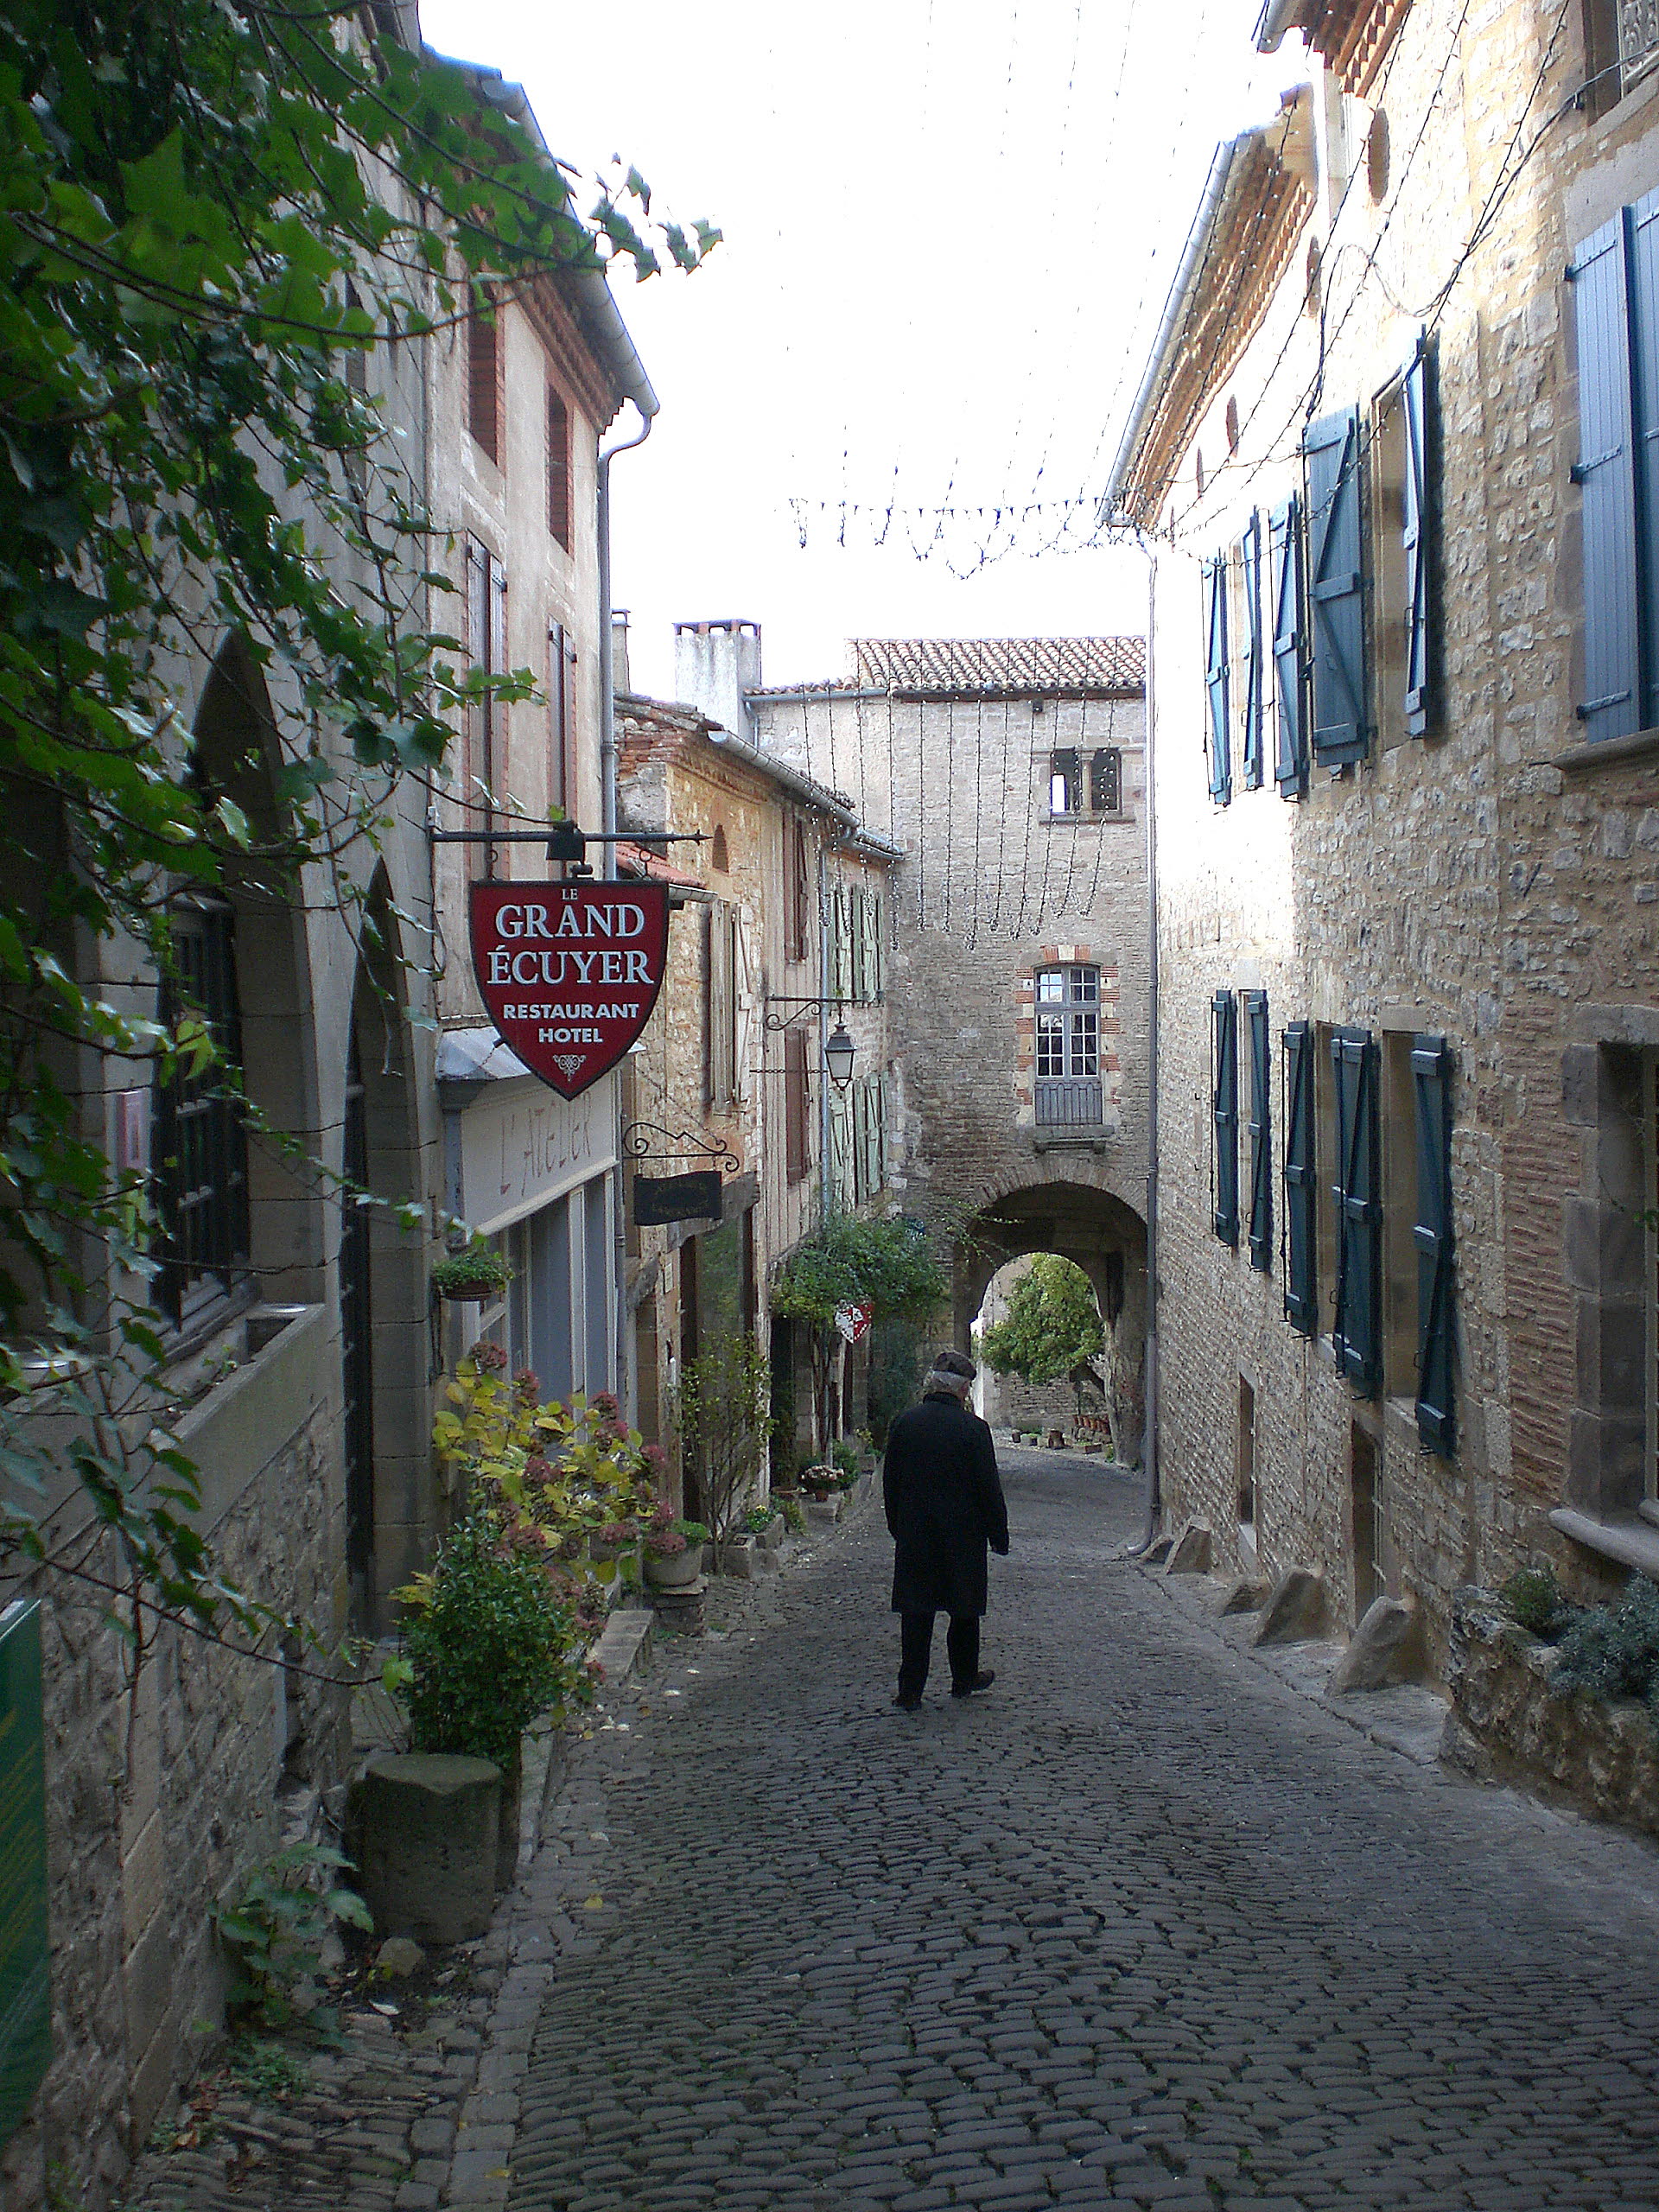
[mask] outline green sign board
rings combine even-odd
[[[48,1877],[40,1608],[35,1601],[18,1601],[0,1612],[0,2143],[7,2139],[21,2123],[47,2070],[52,2055],[48,1929]]]

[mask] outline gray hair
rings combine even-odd
[[[971,1391],[975,1378],[971,1372],[966,1375],[936,1364],[929,1372],[924,1382],[923,1395],[927,1395],[943,1392],[964,1400]]]

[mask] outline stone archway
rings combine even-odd
[[[953,1264],[953,1320],[955,1340],[963,1351],[969,1349],[972,1327],[993,1276],[1010,1260],[1027,1253],[1050,1252],[1074,1262],[1088,1277],[1099,1304],[1108,1340],[1107,1370],[1125,1456],[1139,1456],[1147,1314],[1146,1226],[1142,1217],[1116,1193],[1091,1184],[1046,1179],[1017,1185],[986,1201],[965,1222],[955,1244]]]

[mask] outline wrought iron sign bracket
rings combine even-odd
[[[796,1011],[785,1014],[766,1013],[763,1017],[764,1030],[772,1033],[785,1031],[805,1020],[813,1011],[827,1007],[834,1007],[839,1023],[847,1000],[840,998],[810,998],[800,999],[768,994],[766,1005],[794,1007]]]
[[[723,1173],[735,1174],[741,1171],[741,1160],[727,1144],[708,1142],[690,1131],[672,1132],[657,1124],[636,1121],[625,1127],[622,1141],[623,1155],[629,1160],[655,1164],[682,1160],[700,1160],[719,1167]],[[673,1149],[654,1152],[651,1148],[652,1138],[659,1139]]]

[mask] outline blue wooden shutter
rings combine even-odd
[[[1214,1137],[1214,1232],[1220,1239],[1236,1246],[1238,1239],[1238,1122],[1236,1003],[1230,991],[1218,991],[1212,1001],[1212,1114]]]
[[[1363,756],[1370,737],[1366,662],[1360,418],[1357,406],[1308,427],[1304,437],[1308,530],[1307,594],[1311,624],[1312,753],[1321,764],[1338,765]]]
[[[1404,720],[1408,735],[1422,735],[1431,726],[1435,712],[1434,691],[1438,677],[1438,639],[1434,599],[1438,486],[1433,461],[1434,420],[1433,356],[1427,338],[1421,341],[1402,385],[1402,404],[1405,442],[1405,468],[1402,491],[1406,614]]]
[[[1250,1141],[1250,1198],[1249,1230],[1249,1263],[1253,1268],[1268,1272],[1272,1264],[1272,1160],[1270,1131],[1270,1052],[1268,997],[1262,991],[1243,993],[1250,1071],[1249,1131]]]
[[[1337,1272],[1332,1341],[1338,1368],[1366,1395],[1375,1395],[1380,1382],[1380,1268],[1379,1137],[1376,1048],[1368,1032],[1342,1029],[1331,1040],[1336,1095],[1338,1157],[1333,1195],[1337,1211]]]
[[[1208,702],[1209,791],[1218,804],[1230,804],[1232,793],[1227,631],[1227,559],[1223,554],[1203,564],[1206,645],[1206,684]]]
[[[1243,744],[1244,783],[1247,789],[1260,789],[1264,780],[1263,747],[1263,649],[1262,595],[1262,522],[1260,513],[1253,513],[1242,539],[1243,578],[1246,624]]]
[[[1579,371],[1580,457],[1571,474],[1582,492],[1581,525],[1585,612],[1585,696],[1576,709],[1588,741],[1603,741],[1631,734],[1642,726],[1640,632],[1625,220],[1623,213],[1579,246],[1567,273],[1573,289]]]
[[[1647,196],[1628,211],[1629,331],[1631,361],[1632,440],[1640,620],[1639,659],[1641,677],[1639,728],[1659,727],[1659,192]]]
[[[1429,1449],[1448,1457],[1455,1452],[1454,1382],[1453,1228],[1451,1186],[1452,1055],[1443,1038],[1420,1034],[1413,1038],[1411,1060],[1414,1092],[1417,1166],[1417,1202],[1414,1238],[1419,1255],[1416,1417],[1421,1441]]]
[[[1269,532],[1269,584],[1273,609],[1273,654],[1276,710],[1275,779],[1281,796],[1287,799],[1305,796],[1309,775],[1306,690],[1306,652],[1303,617],[1303,515],[1300,499],[1294,497],[1271,516]]]
[[[1284,1033],[1285,1072],[1285,1312],[1287,1321],[1300,1332],[1313,1337],[1318,1331],[1316,1266],[1316,1181],[1313,1034],[1310,1023],[1300,1021],[1288,1025]]]

